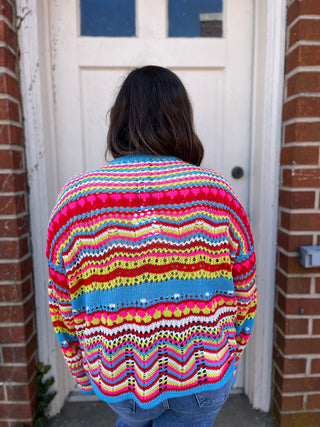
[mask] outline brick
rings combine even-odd
[[[28,365],[23,366],[7,365],[0,365],[0,381],[3,382],[19,382],[17,383],[23,382],[28,383],[36,371],[36,357],[34,357],[29,361]]]
[[[289,46],[291,46],[298,41],[320,41],[320,30],[319,21],[315,19],[316,20],[308,19],[300,19],[297,23],[290,28],[289,33]]]
[[[320,14],[320,4],[318,0],[298,0],[300,1],[295,1],[288,7],[287,16],[287,25],[288,25],[292,22],[300,15],[313,15]]]
[[[26,176],[25,172],[22,172],[18,173],[0,173],[0,192],[4,192],[25,191],[26,189]]]
[[[283,391],[283,373],[278,370],[279,369],[274,369],[274,382],[278,387],[279,389]]]
[[[2,124],[4,125],[0,125],[0,144],[5,144],[18,145],[22,146],[23,144],[23,131],[21,127],[15,126],[11,124],[9,125]]]
[[[35,393],[37,388],[36,380],[35,378],[27,385],[6,385],[7,394],[8,398],[8,401],[28,401],[32,399]]]
[[[311,364],[311,372],[312,374],[316,374],[320,373],[320,359],[318,358],[319,359],[315,358],[317,359],[312,359]]]
[[[8,99],[0,99],[0,120],[11,120],[16,122],[20,122],[20,118],[19,105],[18,103]]]
[[[299,314],[308,315],[318,315],[319,313],[320,301],[320,297],[300,298],[295,298],[293,297],[289,298],[285,298],[280,292],[278,295],[278,303],[281,310],[288,315],[301,315]]]
[[[0,40],[6,43],[7,44],[15,51],[17,50],[17,36],[16,32],[11,29],[4,21],[0,21]]]
[[[279,205],[291,209],[298,209],[315,208],[315,191],[295,191],[279,190]]]
[[[279,255],[279,265],[282,270],[287,273],[292,274],[301,275],[306,273],[311,274],[320,273],[320,268],[306,268],[302,266],[299,262],[298,256],[288,256],[280,252]]]
[[[281,151],[281,165],[317,165],[319,162],[319,147],[315,146],[291,146],[287,147],[283,147]]]
[[[24,419],[22,425],[21,421],[9,421],[8,427],[32,427],[34,426],[33,421],[34,420],[28,419],[29,420]],[[2,427],[1,423],[0,422],[0,427]]]
[[[0,276],[2,281],[18,281],[18,282],[22,281],[28,276],[32,273],[32,261],[31,256],[26,259],[18,263],[6,263],[0,264]]]
[[[312,97],[300,96],[284,103],[283,112],[283,121],[285,121],[299,117],[299,118],[310,117],[318,117],[320,114],[320,97]]]
[[[32,407],[30,403],[10,403],[4,402],[6,403],[0,403],[0,414],[1,412],[3,418],[12,419],[10,418],[16,419],[20,419],[22,420],[26,418],[31,418],[33,414],[32,411]]]
[[[0,217],[0,235],[3,237],[18,237],[28,232],[29,230],[29,221],[27,215],[24,215],[24,216],[13,219],[1,219]]]
[[[311,245],[313,244],[313,240],[312,235],[293,235],[286,233],[279,229],[278,234],[278,245],[282,248],[290,252],[295,252],[299,251],[299,247],[304,245],[306,246]]]
[[[274,417],[277,423],[276,425],[279,425],[279,421],[281,416],[281,414],[278,407],[273,395],[273,398],[271,402],[271,406],[270,411],[271,413]]]
[[[0,287],[0,302],[18,302],[23,300],[28,296],[29,296],[32,291],[32,283],[30,277],[26,279],[21,283],[9,284],[11,285],[1,284]]]
[[[298,46],[286,56],[286,66],[285,70],[286,74],[288,73],[297,67],[310,66],[316,66],[320,65],[320,46],[310,46],[302,45]]]
[[[20,346],[14,345],[16,346],[6,346],[2,348],[3,355],[3,359],[5,364],[19,363],[23,363],[27,364],[32,355],[34,354],[37,349],[37,336],[35,333],[32,338],[28,342],[27,344],[23,343],[24,344]]]
[[[276,272],[276,282],[277,284],[285,293],[290,294],[307,294],[310,292],[310,288],[311,278],[305,277],[288,277],[278,270]]]
[[[297,188],[318,187],[320,186],[320,169],[315,169],[312,168],[308,169],[284,169],[283,172],[282,185],[285,186]]]
[[[295,213],[281,212],[281,226],[288,230],[295,231],[318,231],[320,228],[320,213]]]
[[[285,125],[285,134],[284,139],[285,143],[298,142],[320,142],[320,121],[315,122],[298,122]]]
[[[13,150],[7,149],[0,149],[0,169],[22,169],[23,167],[23,155],[22,151]]]
[[[312,394],[307,396],[307,400],[306,409],[319,409],[320,407],[320,394]]]
[[[320,426],[320,412],[297,412],[295,413],[279,413],[279,419],[277,415],[278,424],[282,427],[311,427]]]
[[[0,316],[0,323],[24,323],[29,316],[33,313],[34,309],[34,302],[32,297],[28,301],[23,304],[19,305],[9,305],[1,307]]]
[[[291,358],[283,357],[276,348],[274,351],[274,361],[282,373],[283,375],[304,374],[305,374],[306,370],[306,359],[302,358]]]
[[[293,378],[282,377],[276,369],[275,380],[278,385],[279,385],[279,389],[284,393],[288,393],[311,392],[320,390],[320,377],[307,377],[309,376]]]
[[[311,354],[309,355],[315,354],[317,355],[320,351],[320,338],[284,338],[279,337],[277,344],[282,352],[286,355],[296,355]],[[291,391],[300,391],[295,389]],[[320,382],[319,383],[320,388]]]
[[[320,278],[316,278],[316,293],[320,293]]]
[[[275,388],[274,391],[274,397],[276,400],[280,409],[283,411],[302,410],[303,408],[303,395],[292,396],[292,395],[288,396],[284,396],[280,394],[277,388]]]
[[[0,385],[0,401],[4,400],[5,398],[4,386],[2,385]]]
[[[28,237],[25,237],[21,239],[18,239],[15,241],[10,240],[6,241],[0,241],[0,259],[18,259],[26,255],[30,250]]]
[[[308,319],[289,319],[285,317],[281,314],[279,310],[275,309],[275,322],[278,326],[286,335],[299,334],[308,334]]]
[[[25,197],[24,195],[8,196],[1,196],[0,194],[0,215],[6,215],[19,214],[26,210]]]
[[[12,71],[12,72],[16,72],[16,58],[14,54],[5,47],[0,47],[0,66],[2,67],[6,67]]]
[[[319,335],[320,333],[320,319],[313,319],[313,327],[312,331],[313,335]]]
[[[11,23],[14,23],[14,14],[12,6],[7,0],[1,0],[0,3],[0,11],[1,15],[5,16]]]
[[[6,94],[10,95],[18,100],[22,99],[21,98],[20,89],[18,80],[7,74],[3,73],[0,76],[0,93]]]
[[[17,326],[0,326],[0,342],[3,344],[22,344],[31,336],[34,331],[34,325],[33,327],[34,320],[32,317],[25,325]]]
[[[320,72],[301,72],[294,75],[288,79],[287,84],[287,97],[297,94],[302,93],[315,92],[320,90]]]

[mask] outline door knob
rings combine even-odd
[[[244,174],[243,168],[239,166],[236,166],[232,169],[231,174],[232,172],[232,177],[236,179],[240,179]]]

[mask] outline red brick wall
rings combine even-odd
[[[320,206],[319,202],[320,174],[319,152],[320,142],[320,0],[292,0],[288,3],[287,21],[286,70],[283,115],[283,132],[281,154],[281,174],[279,202],[278,260],[277,264],[273,378],[273,401],[272,410],[280,426],[302,426],[320,426],[320,268],[305,269],[299,264],[298,253],[300,245],[320,245]]]
[[[0,427],[25,426],[31,426],[34,415],[36,386],[35,375],[35,370],[37,355],[37,345],[35,325],[34,300],[32,284],[32,263],[30,249],[30,243],[25,162],[24,155],[21,103],[19,83],[17,39],[15,19],[15,0],[0,0],[0,138]]]

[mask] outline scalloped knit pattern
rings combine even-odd
[[[254,246],[248,218],[240,201],[223,176],[215,172],[188,164],[174,157],[135,154],[114,160],[105,167],[71,178],[61,191],[49,222],[47,249],[49,272],[49,305],[52,322],[66,362],[80,389],[85,393],[95,392],[101,399],[111,402],[132,398],[143,408],[151,408],[166,399],[221,388],[235,372],[236,366],[250,336],[256,309],[255,264]]]

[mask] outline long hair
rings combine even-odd
[[[114,104],[110,111],[110,124],[107,139],[107,146],[106,155],[108,151],[116,158],[129,154],[140,153],[173,156],[192,164],[197,165],[201,163],[204,151],[203,146],[194,129],[192,108],[185,87],[177,76],[168,69],[156,66],[147,66],[131,71],[120,88]]]

